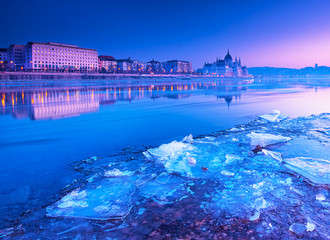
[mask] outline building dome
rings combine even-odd
[[[229,52],[229,51],[228,49],[227,55],[226,55],[224,60],[227,62],[232,62],[232,57]]]

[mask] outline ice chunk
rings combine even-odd
[[[278,181],[281,183],[285,185],[290,186],[292,185],[292,179],[291,178],[287,178],[287,179],[283,181]]]
[[[90,157],[87,159],[86,159],[82,161],[88,164],[90,164],[94,162],[98,159],[96,156],[92,156],[94,157]]]
[[[114,168],[114,169],[106,171],[104,175],[104,176],[109,177],[115,177],[126,176],[130,176],[134,174],[134,172],[132,171],[121,171],[118,169]]]
[[[253,204],[254,208],[259,211],[261,209],[267,208],[270,204],[266,202],[266,200],[262,197],[258,198],[257,198]]]
[[[182,142],[173,141],[173,142],[167,144],[163,144],[161,145],[157,148],[150,149],[146,152],[143,153],[148,157],[153,156],[151,157],[155,157],[160,160],[164,162],[165,161],[170,157],[176,157],[182,154],[187,151],[195,149],[191,146],[193,145]]]
[[[264,149],[262,149],[262,151],[265,155],[269,156],[274,159],[280,162],[282,162],[282,157],[281,153],[275,152],[276,151],[271,151]]]
[[[219,143],[217,142],[215,137],[207,136],[206,137],[195,139],[194,140],[194,144],[209,144],[216,145]]]
[[[242,131],[245,129],[243,128],[239,128],[235,127],[230,129],[227,131],[235,132]]]
[[[316,129],[312,129],[310,130],[315,131],[328,135],[330,135],[330,130],[326,128],[320,128]]]
[[[322,193],[318,193],[316,196],[316,200],[320,201],[324,201],[326,199],[324,195]]]
[[[254,215],[250,217],[250,221],[254,221],[258,219],[259,219],[260,213],[259,211],[256,211]]]
[[[270,122],[274,123],[279,122],[283,120],[288,118],[288,116],[281,114],[279,110],[274,110],[273,113],[271,113],[259,116],[259,118],[267,121]]]
[[[79,189],[77,189],[65,196],[59,201],[58,206],[59,208],[74,207],[86,207],[88,206],[84,199],[87,195],[85,190],[79,192]]]
[[[251,145],[254,146],[258,146],[264,147],[275,144],[280,143],[287,142],[291,140],[291,138],[289,137],[285,137],[280,135],[276,135],[263,133],[259,133],[251,132],[251,133],[247,135],[250,139],[251,137]]]
[[[187,192],[186,187],[184,186],[182,178],[178,176],[173,175],[167,179],[166,184],[163,183],[165,182],[155,181],[150,181],[140,187],[140,194],[145,197],[153,199],[153,200],[161,205],[173,203],[173,202],[177,201],[184,196]],[[166,175],[162,176],[165,177]]]
[[[300,235],[306,231],[307,229],[308,228],[304,225],[300,223],[294,223],[290,226],[289,230],[294,233]]]
[[[188,155],[187,159],[189,166],[194,167],[196,166],[196,159],[193,157],[189,157]]]
[[[233,176],[236,174],[231,172],[230,172],[226,170],[222,170],[221,173],[222,175],[229,176]]]
[[[180,174],[184,176],[193,177],[193,172],[192,174],[191,166],[189,165],[187,160],[183,160],[180,158],[174,158],[172,159],[171,159],[164,164],[164,166],[166,169],[168,173],[176,173]]]
[[[51,206],[47,207],[47,216],[54,217],[68,217],[103,220],[112,219],[116,219],[124,217],[130,212],[130,198],[135,189],[132,186],[136,179],[132,177],[117,177],[115,178],[108,178],[97,184],[88,184],[84,190],[76,189]]]
[[[314,223],[307,222],[307,227],[306,225],[307,231],[311,231],[315,230],[316,226]]]
[[[192,144],[193,142],[193,138],[192,134],[191,134],[187,136],[182,139],[181,142],[186,143]]]
[[[94,180],[98,175],[99,174],[95,174],[86,180],[89,182],[93,182]]]
[[[244,159],[236,155],[232,154],[226,154],[225,159],[226,157],[226,161],[222,164],[224,165],[228,165],[233,163],[237,163],[235,162],[240,161]]]
[[[162,184],[166,184],[170,178],[172,176],[166,172],[164,172],[162,173],[158,176],[157,175],[156,181]]]
[[[191,144],[180,142],[174,141],[168,144],[164,144],[157,148],[151,149],[143,154],[149,158],[154,158],[164,165],[168,173],[178,173],[182,175],[192,177],[191,166],[194,165],[194,159],[190,156],[190,152],[195,149]]]
[[[318,185],[330,185],[330,161],[322,159],[313,158],[301,157],[298,157],[294,158],[284,159],[285,164],[284,166],[308,179],[311,183]]]
[[[252,185],[253,188],[255,189],[259,189],[259,188],[264,186],[265,184],[265,182],[263,181]]]

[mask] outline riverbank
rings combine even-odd
[[[199,77],[208,78],[214,78],[216,76],[208,75],[203,75],[177,74],[132,74],[114,73],[108,74],[110,73],[58,73],[36,72],[0,72],[0,80],[5,80],[38,79],[108,79],[113,80],[117,79],[130,78],[134,79],[137,78],[153,78],[151,79],[160,78],[171,78],[188,80],[192,78],[201,78]],[[253,77],[249,76],[248,79]]]

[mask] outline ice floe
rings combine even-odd
[[[77,167],[79,171],[86,174],[86,180],[81,186],[77,183],[56,202],[47,207],[47,217],[74,218],[91,220],[112,220],[125,221],[125,225],[110,230],[128,228],[145,221],[149,221],[151,225],[155,220],[155,216],[162,219],[155,210],[174,209],[171,216],[178,215],[188,207],[198,210],[201,219],[216,219],[221,224],[230,226],[236,218],[241,224],[245,224],[260,234],[266,234],[257,237],[274,238],[280,230],[288,240],[295,234],[300,237],[310,234],[315,238],[327,238],[330,234],[327,228],[330,219],[328,190],[330,161],[326,160],[330,153],[327,144],[330,136],[324,132],[330,124],[330,118],[326,115],[320,115],[272,122],[257,121],[210,136],[194,138],[190,134],[181,141],[175,141],[142,151],[138,155],[124,157],[120,155],[109,159],[94,158]],[[258,145],[260,151],[250,151]],[[191,215],[191,222],[195,222],[195,215]]]
[[[186,153],[194,148],[191,144],[182,142],[174,141],[173,142],[159,146],[158,148],[149,149],[148,151],[143,154],[145,154],[147,158],[153,157],[158,159],[159,161],[166,162],[167,159],[179,156],[182,154]]]
[[[284,159],[285,165],[287,168],[309,180],[311,183],[319,185],[330,185],[330,161],[328,160],[314,158],[300,157],[295,157],[297,158],[292,158]]]
[[[189,166],[194,167],[196,166],[196,159],[193,157],[189,157],[188,155],[187,159],[188,163]]]
[[[254,146],[258,146],[265,147],[271,145],[277,144],[278,143],[282,143],[290,141],[291,139],[290,137],[286,137],[279,135],[269,134],[265,133],[261,133],[251,132],[251,133],[247,135],[251,140],[251,145]]]
[[[119,178],[110,178],[96,184],[90,184],[83,190],[77,189],[63,197],[57,202],[47,208],[47,216],[52,217],[68,217],[92,219],[97,219],[101,220],[121,218],[125,216],[129,213],[131,205],[130,201],[130,197],[134,191],[132,187],[136,178],[130,177],[121,177]]]
[[[242,161],[243,159],[243,158],[233,154],[226,154],[225,159],[226,157],[225,163],[224,161],[223,165],[227,165],[235,163],[238,161]]]
[[[104,175],[104,176],[109,177],[113,177],[126,176],[130,176],[134,174],[134,171],[121,171],[118,169],[114,168],[114,169],[106,171]]]
[[[315,230],[316,226],[314,223],[307,222],[306,229],[306,230],[310,232]]]
[[[187,192],[183,179],[177,176],[173,176],[169,175],[165,182],[160,182],[158,177],[157,181],[149,181],[145,184],[140,187],[140,193],[143,197],[152,199],[156,202],[161,205],[168,204],[172,203],[181,199]]]
[[[269,156],[274,159],[280,162],[282,162],[282,157],[281,153],[273,151],[265,150],[267,149],[262,149],[262,151],[265,155]]]
[[[294,223],[290,226],[289,230],[294,233],[300,235],[303,233],[307,230],[307,228],[304,224],[298,223]]]
[[[193,138],[192,134],[191,134],[187,136],[182,139],[181,142],[186,143],[192,144],[193,142]]]
[[[288,116],[281,114],[279,110],[273,110],[273,112],[268,114],[262,115],[259,116],[259,118],[267,121],[270,122],[274,123],[279,122],[288,118]]]
[[[326,199],[324,195],[322,193],[318,193],[316,196],[316,200],[320,201],[324,201]]]

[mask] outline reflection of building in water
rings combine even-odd
[[[95,95],[94,92],[82,93],[82,94],[78,91],[65,91],[61,90],[61,91],[28,92],[12,93],[2,94],[2,101],[3,113],[11,113],[14,118],[25,118],[29,117],[33,120],[52,119],[70,117],[79,115],[83,113],[94,112],[99,109],[99,100],[98,95]]]
[[[75,89],[51,88],[42,90],[38,89],[30,89],[25,92],[11,92],[13,89],[8,89],[6,93],[0,93],[2,108],[2,114],[10,114],[15,118],[30,118],[34,120],[47,119],[54,119],[75,116],[89,112],[98,111],[100,105],[111,105],[116,103],[116,101],[133,101],[145,98],[156,99],[163,98],[178,99],[191,97],[192,91],[203,90],[212,97],[216,96],[218,100],[224,99],[228,105],[232,102],[233,98],[240,99],[241,91],[247,89],[245,85],[252,82],[243,81],[241,82],[219,81],[221,82],[179,82],[174,84],[158,83],[154,85],[145,85],[139,84],[133,85],[119,86],[111,85],[113,86],[91,87],[75,87]]]
[[[236,100],[240,99],[241,98],[241,94],[239,93],[233,93],[231,94],[227,94],[219,95],[217,96],[217,100],[222,99],[224,99],[227,104],[229,110],[230,103],[232,102],[234,96]]]
[[[216,90],[216,96],[218,101],[223,99],[227,104],[229,110],[230,105],[234,99],[237,101],[241,100],[241,92],[247,90],[247,87],[245,86],[240,86],[234,85],[232,86],[229,85],[225,86],[219,86],[215,88]],[[248,83],[247,81],[246,83]]]
[[[37,120],[44,119],[52,119],[70,117],[79,115],[83,113],[94,112],[99,109],[99,103],[98,96],[94,96],[94,94],[81,94],[71,95],[71,97],[68,91],[67,94],[62,93],[60,94],[56,93],[52,93],[48,95],[40,94],[35,94],[34,103],[31,107],[31,119]]]

